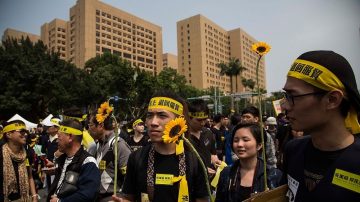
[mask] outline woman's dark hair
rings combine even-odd
[[[62,121],[60,124],[60,125],[70,127],[78,130],[83,131],[83,127],[81,123],[77,120],[73,119],[69,119]],[[82,140],[82,136],[80,135],[74,135],[74,139],[76,139],[80,144]]]
[[[237,125],[236,125],[233,130],[232,132],[231,139],[231,144],[233,143],[234,137],[237,131],[238,130],[244,128],[248,128],[255,139],[258,146],[262,142],[261,135],[261,131],[259,131],[263,128],[257,123],[241,123]],[[232,146],[231,148],[233,149]],[[265,133],[264,134],[265,136]]]
[[[5,122],[3,129],[4,128],[9,125],[16,123],[21,124],[25,124],[23,121],[19,120],[13,120],[15,121]],[[4,142],[8,142],[7,135],[4,134],[3,137]]]

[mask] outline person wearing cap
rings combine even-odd
[[[123,138],[119,137],[119,135],[116,139],[113,125],[117,125],[112,122],[116,120],[112,115],[113,109],[108,102],[104,102],[98,110],[96,115],[92,115],[90,119],[89,126],[89,131],[97,142],[97,150],[95,156],[98,165],[100,170],[101,176],[101,181],[99,193],[97,201],[104,202],[111,200],[111,197],[114,191],[114,186],[116,183],[116,191],[119,192],[123,184],[125,176],[127,169],[126,167],[129,156],[131,152],[130,148]],[[117,182],[115,182],[115,146],[117,143],[117,174]]]
[[[90,155],[81,145],[83,133],[83,128],[81,123],[76,120],[69,119],[62,122],[61,123],[58,134],[58,149],[63,153],[57,160],[58,165],[56,169],[54,182],[50,188],[47,201],[53,202],[62,201],[60,202],[73,201],[95,201],[100,185],[100,173],[95,158]]]
[[[144,132],[144,122],[140,119],[138,119],[134,121],[132,125],[134,133],[134,135],[129,138],[127,142],[130,147],[132,151],[135,151],[148,144],[149,144],[150,138],[149,140],[149,136],[143,134]]]
[[[266,132],[270,135],[273,140],[275,147],[276,152],[278,149],[278,142],[276,138],[277,130],[277,122],[275,117],[268,117],[265,122],[266,128]]]
[[[193,152],[189,148],[185,146],[181,139],[175,140],[186,131],[185,120],[188,120],[188,109],[185,101],[173,93],[168,91],[161,91],[154,94],[150,100],[146,117],[146,123],[148,130],[148,134],[151,140],[151,144],[143,147],[130,155],[127,167],[127,173],[121,195],[122,201],[152,201],[156,202],[169,201],[176,201],[180,202],[184,201],[209,201],[209,196],[206,187],[207,186],[205,181],[206,173],[201,167],[200,163]],[[120,198],[114,196],[113,200],[120,201]],[[172,138],[176,142],[166,141]]]
[[[45,154],[46,158],[43,160],[46,162],[44,162],[46,169],[49,168],[54,168],[55,164],[54,159],[55,155],[54,157],[55,151],[56,153],[58,149],[58,145],[57,141],[58,137],[58,132],[60,125],[60,119],[58,118],[51,118],[50,121],[44,122],[43,123],[47,128],[46,132],[48,135],[44,137],[42,145],[41,152]],[[43,170],[43,175],[44,177],[46,173],[46,185],[48,189],[50,188],[54,178],[53,177],[53,169],[49,169],[51,170]]]
[[[200,155],[204,163],[208,170],[208,174],[212,177],[215,173],[215,168],[221,164],[221,162],[217,156],[215,144],[216,144],[215,136],[209,129],[205,128],[205,122],[208,117],[208,109],[205,102],[202,100],[195,100],[189,104],[189,118],[190,116],[189,125],[190,139],[195,148]]]
[[[38,201],[38,195],[36,192],[34,180],[33,180],[31,168],[28,155],[25,149],[27,133],[25,123],[19,120],[15,120],[7,123],[2,131],[4,143],[0,148],[0,201]]]
[[[349,63],[344,57],[332,51],[311,51],[303,54],[295,60],[288,73],[286,82],[283,88],[285,98],[282,104],[292,128],[297,131],[302,131],[306,134],[303,138],[293,140],[286,145],[284,159],[284,171],[289,188],[287,194],[290,201],[360,201],[360,140],[356,136],[360,131],[358,117],[360,110],[360,97],[357,87],[355,76]]]

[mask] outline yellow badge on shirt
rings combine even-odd
[[[141,202],[150,202],[149,198],[147,193],[141,193]]]
[[[126,171],[127,167],[125,166],[120,168],[122,176],[123,175],[127,174],[126,173]]]
[[[106,161],[102,160],[101,160],[99,164],[99,169],[101,170],[105,170],[106,168]]]
[[[344,188],[347,189],[360,193],[360,175],[356,174],[346,171],[340,169],[336,169],[333,177],[332,184],[334,184]]]
[[[28,157],[27,159],[26,157],[25,163],[26,167],[29,167],[30,166],[29,161]]]
[[[173,185],[173,178],[174,176],[170,174],[156,174],[155,184],[160,185]]]

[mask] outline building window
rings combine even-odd
[[[111,50],[107,48],[104,48],[103,46],[102,51],[103,53],[107,52],[111,53]]]

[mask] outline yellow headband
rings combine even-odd
[[[79,117],[74,117],[70,116],[62,115],[64,120],[73,119],[74,120],[78,120],[80,122],[84,121],[87,117],[87,114],[84,114],[81,118]]]
[[[134,127],[140,123],[144,123],[143,122],[141,119],[137,119],[136,122],[135,120],[132,126]]]
[[[49,121],[55,125],[53,126],[58,126],[59,128],[60,124],[60,119],[56,118],[53,118]]]
[[[189,116],[193,118],[204,119],[208,118],[208,115],[204,112],[189,112]]]
[[[171,98],[165,97],[155,97],[151,99],[149,103],[148,109],[153,109],[158,108],[167,110],[172,112],[178,115],[183,115],[183,105],[179,102]]]
[[[345,98],[347,98],[346,89],[345,87],[338,77],[325,67],[316,63],[301,59],[297,59],[292,66],[288,72],[287,76],[296,78],[304,81],[316,87],[326,91],[339,90],[343,93]],[[352,107],[351,107],[345,120],[346,127],[350,129],[353,134],[360,133],[360,126],[358,121],[357,114],[356,110]]]
[[[82,131],[71,127],[63,126],[61,124],[59,131],[67,134],[78,135],[82,135],[83,133]]]
[[[2,132],[4,133],[16,130],[26,130],[26,128],[25,124],[21,123],[15,123],[5,126]]]

